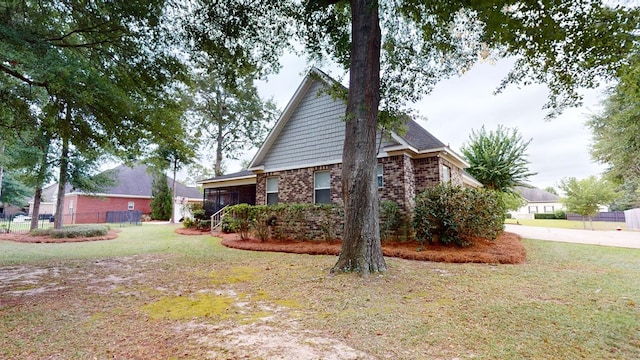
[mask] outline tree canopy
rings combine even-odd
[[[495,131],[491,130],[487,132],[483,126],[479,131],[472,130],[468,142],[463,145],[461,151],[469,162],[471,166],[466,170],[488,189],[504,192],[513,192],[514,186],[523,186],[530,176],[537,174],[529,171],[529,162],[526,158],[526,152],[531,140],[525,141],[517,130],[499,126]]]
[[[630,63],[621,74],[620,81],[609,91],[609,95],[604,102],[604,110],[599,114],[592,116],[587,123],[593,133],[592,157],[599,162],[609,165],[607,172],[612,179],[622,183],[625,179],[640,179],[640,127],[640,52],[632,57]]]
[[[379,108],[385,113],[397,113],[399,108],[429,92],[439,80],[464,72],[478,61],[495,56],[515,56],[515,66],[497,90],[511,84],[526,85],[532,83],[546,84],[550,88],[549,116],[555,115],[566,107],[578,104],[582,100],[578,90],[583,87],[596,87],[600,81],[614,77],[636,46],[640,9],[621,6],[610,7],[597,0],[567,1],[544,0],[533,2],[506,1],[450,2],[429,2],[410,0],[351,0],[316,0],[303,3],[302,26],[297,30],[305,46],[317,57],[329,56],[350,71],[349,92],[346,119],[346,132],[342,170],[342,181],[346,228],[353,230],[345,233],[341,256],[333,270],[367,272],[384,270],[376,225],[364,219],[378,218],[376,186],[372,175],[376,166],[375,136],[371,137],[368,131],[379,127]],[[349,197],[360,199],[353,208],[349,206]],[[372,183],[366,187],[360,183]]]
[[[572,212],[589,218],[589,220],[599,212],[600,206],[608,204],[617,197],[612,185],[607,180],[598,178],[592,176],[588,178],[579,180],[573,177],[563,179],[558,187],[566,194],[561,199],[566,208],[567,212]]]
[[[221,79],[214,73],[209,74],[205,73],[197,76],[194,82],[194,91],[192,99],[192,105],[188,114],[190,119],[189,126],[193,130],[192,137],[200,140],[201,148],[208,154],[211,149],[215,154],[213,165],[215,176],[223,175],[223,161],[227,159],[237,159],[240,154],[254,147],[259,147],[267,134],[268,126],[274,122],[278,114],[276,106],[271,100],[265,101],[261,99],[251,76],[239,77],[232,82]]]

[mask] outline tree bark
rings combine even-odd
[[[40,208],[43,188],[45,180],[46,175],[48,170],[48,162],[47,164],[49,147],[48,142],[51,140],[45,135],[47,143],[44,148],[42,155],[41,162],[39,166],[36,182],[36,188],[34,196],[34,201],[32,215],[31,213],[32,218],[30,226],[30,230],[38,229],[38,223],[40,212]]]
[[[62,151],[61,152],[59,173],[58,186],[58,192],[56,202],[56,212],[54,218],[54,229],[61,229],[63,225],[65,188],[68,180],[67,173],[68,175],[69,153],[69,140],[68,127],[71,122],[71,110],[68,104],[66,106],[66,119],[65,123],[61,128]]]
[[[342,188],[345,211],[345,227],[341,252],[338,260],[332,269],[331,273],[356,272],[364,275],[387,270],[381,247],[379,229],[379,210],[376,174],[377,163],[376,152],[376,138],[380,83],[380,53],[381,35],[378,14],[378,2],[374,0],[351,0],[352,26],[351,61],[348,104],[346,113],[345,138],[343,150],[342,179]]]
[[[174,224],[175,222],[175,212],[176,190],[176,182],[177,166],[177,162],[178,162],[177,158],[173,158],[173,171],[172,188],[172,192],[171,211],[170,224]]]

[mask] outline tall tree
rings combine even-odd
[[[632,188],[640,179],[640,122],[640,52],[632,57],[630,62],[621,73],[620,81],[610,90],[608,96],[604,102],[604,108],[601,113],[591,117],[587,123],[593,133],[593,142],[591,152],[592,158],[608,166],[607,176],[619,184],[629,183],[624,187]]]
[[[477,131],[472,130],[468,140],[462,147],[461,151],[471,166],[466,170],[479,181],[486,188],[506,193],[511,192],[515,186],[523,186],[530,176],[537,174],[529,171],[529,162],[526,158],[527,149],[532,139],[525,141],[516,128],[510,129],[499,125],[495,131],[491,130],[487,132],[484,127]]]
[[[26,203],[27,204],[29,196],[32,194],[32,190],[28,187],[11,173],[8,172],[3,175],[2,180],[2,192],[0,195],[0,203],[23,207]]]
[[[193,105],[190,112],[192,119],[190,127],[195,130],[194,137],[200,139],[205,152],[211,148],[214,152],[214,172],[215,176],[223,175],[223,160],[228,159],[238,160],[238,155],[251,148],[260,146],[268,130],[268,125],[273,123],[278,114],[276,106],[272,101],[263,101],[258,93],[252,76],[238,77],[232,81],[217,78],[217,73],[204,73],[199,75],[194,83],[195,89],[193,99]]]
[[[303,5],[301,21],[308,26],[301,27],[301,38],[309,50],[320,57],[327,53],[340,64],[350,69],[349,102],[347,107],[343,183],[344,196],[366,199],[371,203],[361,207],[348,207],[345,212],[346,228],[350,229],[344,236],[342,252],[352,255],[341,256],[333,271],[355,271],[364,273],[385,269],[380,261],[379,236],[376,230],[365,228],[378,218],[375,177],[371,176],[375,162],[374,142],[367,134],[377,129],[379,104],[383,106],[383,113],[389,113],[429,92],[440,79],[465,71],[479,60],[492,56],[516,56],[515,66],[498,90],[510,83],[542,83],[548,85],[551,95],[547,105],[552,115],[580,102],[579,87],[596,87],[600,79],[613,77],[635,45],[639,15],[639,8],[609,7],[597,0],[569,1],[542,0],[537,2],[481,1],[471,3],[449,2],[428,2],[413,0],[379,1],[373,0],[311,0]],[[380,85],[382,100],[371,92]],[[353,138],[356,133],[366,138],[361,142]],[[380,72],[375,69],[381,58],[383,66]],[[352,166],[351,157],[363,162]],[[348,142],[357,142],[360,146],[350,147]],[[367,259],[360,254],[375,253]],[[351,182],[368,183],[372,185],[356,185]],[[363,92],[370,96],[351,96]],[[354,131],[360,125],[363,132]],[[384,30],[377,31],[380,23]]]
[[[151,218],[154,220],[169,220],[172,216],[172,193],[169,187],[166,175],[160,171],[153,171],[152,176],[153,176],[152,187],[152,199],[150,204],[151,208]]]
[[[182,66],[172,53],[167,32],[161,25],[165,8],[165,0],[97,2],[89,2],[78,0],[63,0],[55,2],[4,2],[0,16],[0,80],[17,82],[26,88],[45,92],[49,101],[39,110],[48,119],[42,132],[50,135],[51,142],[60,151],[56,165],[59,170],[58,180],[62,189],[73,175],[68,167],[72,160],[69,156],[80,153],[84,159],[106,152],[127,156],[140,151],[140,142],[155,126],[154,110],[173,100],[167,93],[173,81],[182,74]],[[58,212],[55,227],[62,226]],[[58,200],[62,202],[63,190]]]
[[[579,180],[573,177],[563,179],[558,187],[565,193],[565,197],[561,198],[568,212],[576,213],[583,216],[583,227],[586,229],[585,217],[589,219],[591,230],[593,230],[592,218],[599,212],[600,206],[608,204],[617,197],[612,185],[608,181],[591,176],[585,179]]]

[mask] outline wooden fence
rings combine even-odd
[[[625,222],[625,215],[623,211],[615,211],[613,212],[601,212],[591,219],[593,221],[620,222]],[[584,219],[582,215],[575,214],[567,214],[567,220],[580,221]]]

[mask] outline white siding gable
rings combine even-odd
[[[291,115],[264,157],[260,165],[264,167],[265,172],[342,162],[342,156],[345,128],[344,119],[346,108],[345,102],[339,100],[335,100],[329,95],[322,91],[324,85],[320,80],[315,80],[302,97],[296,108],[292,111]]]

